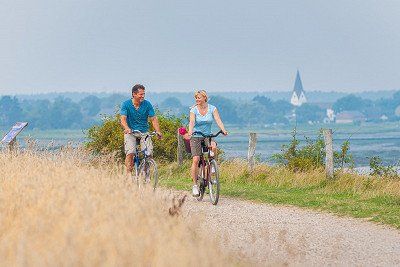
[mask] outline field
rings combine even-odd
[[[208,237],[197,234],[193,229],[197,226],[196,221],[189,223],[178,216],[171,216],[169,210],[173,196],[166,194],[154,194],[145,190],[137,190],[126,178],[119,167],[109,168],[109,162],[93,162],[88,160],[87,156],[76,150],[64,150],[54,153],[43,152],[39,153],[29,151],[11,154],[0,152],[0,266],[9,266],[160,266],[181,266],[198,265],[199,257],[203,266],[212,266],[236,264],[231,256],[222,253]]]

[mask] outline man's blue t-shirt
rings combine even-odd
[[[149,101],[145,100],[142,101],[138,109],[135,108],[131,99],[128,100],[123,102],[121,106],[120,115],[124,115],[127,116],[127,123],[130,129],[134,130],[138,130],[143,133],[149,131],[148,117],[156,116],[152,105]]]

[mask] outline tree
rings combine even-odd
[[[363,111],[367,105],[367,101],[364,100],[360,97],[358,97],[352,94],[349,95],[341,98],[336,101],[333,105],[333,109],[337,112],[341,112],[346,110],[349,111]]]
[[[84,114],[91,117],[96,116],[99,112],[101,108],[101,100],[97,97],[93,95],[89,95],[81,100],[79,103],[80,107],[81,105],[81,110],[83,113]]]
[[[290,113],[292,109],[292,105],[288,102],[284,100],[279,100],[275,101],[275,102],[268,98],[264,96],[257,96],[253,98],[253,101],[259,104],[264,107],[264,113],[261,113],[261,109],[260,111],[260,115],[265,123],[284,123],[284,124],[288,123],[288,118],[287,120],[286,115],[290,114]]]
[[[55,99],[54,103],[52,105],[50,112],[50,118],[51,128],[55,129],[59,129],[74,128],[80,127],[82,120],[83,116],[80,110],[80,106],[76,103],[72,102],[71,99],[67,98],[60,97]]]
[[[26,119],[30,124],[32,128],[47,129],[51,128],[50,114],[51,106],[52,106],[50,101],[46,99],[47,100],[36,100],[32,101],[24,100],[23,102],[24,112],[24,116]]]
[[[265,107],[262,105],[256,102],[252,101],[253,102],[248,102],[244,103],[237,107],[240,112],[238,112],[240,120],[243,122],[247,122],[248,125],[261,125],[266,123],[268,118],[264,115],[268,113]]]
[[[269,98],[265,96],[261,96],[257,95],[257,96],[253,98],[253,101],[258,103],[266,107],[267,108],[272,108],[273,106],[273,102]]]
[[[101,107],[106,108],[115,108],[120,107],[121,103],[126,100],[130,98],[128,97],[132,97],[128,95],[117,94],[113,94],[108,97],[102,98],[101,101]]]
[[[230,99],[220,96],[213,96],[210,100],[210,104],[214,105],[217,108],[223,122],[234,124],[235,123],[241,123],[242,121],[238,114],[238,108],[236,104]]]
[[[323,109],[318,106],[306,103],[302,105],[296,109],[296,118],[297,122],[301,123],[305,123],[310,121],[313,122],[318,121],[322,121],[325,115],[325,113]]]
[[[15,122],[23,119],[23,114],[18,99],[15,97],[7,96],[3,96],[0,100],[0,125],[5,126],[12,126]]]
[[[184,115],[188,116],[189,110],[188,108],[183,106],[178,98],[174,97],[168,97],[159,104],[159,108],[161,112],[176,116]]]

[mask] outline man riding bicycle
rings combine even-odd
[[[132,89],[132,98],[123,102],[121,106],[120,114],[121,116],[121,124],[124,129],[124,145],[126,157],[125,162],[127,173],[130,174],[133,169],[133,153],[135,152],[137,139],[139,139],[141,147],[147,146],[147,151],[151,156],[153,152],[153,147],[151,138],[142,138],[131,133],[135,130],[148,135],[149,129],[148,121],[150,120],[159,138],[163,137],[162,136],[160,129],[158,120],[151,103],[145,99],[145,87],[140,84],[135,84]]]

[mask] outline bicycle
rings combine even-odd
[[[197,184],[200,193],[198,197],[197,195],[197,200],[200,201],[202,200],[207,186],[209,190],[210,200],[213,205],[217,205],[219,198],[220,189],[218,165],[214,157],[214,153],[211,149],[211,139],[216,137],[224,132],[220,131],[216,134],[206,135],[201,132],[194,131],[193,134],[198,134],[204,137],[204,138],[208,138],[208,142],[209,146],[206,146],[204,139],[201,143],[202,149],[202,155],[200,156],[199,167],[199,173],[197,179]]]
[[[132,175],[133,182],[135,182],[134,179],[135,179],[138,186],[140,187],[141,181],[145,184],[153,183],[153,190],[155,190],[158,182],[158,170],[156,162],[151,158],[147,147],[146,140],[152,136],[156,135],[156,131],[148,134],[144,134],[137,130],[135,130],[130,133],[136,137],[136,146],[133,159],[134,169],[134,176]],[[139,150],[140,140],[139,138],[145,138],[143,143],[145,147],[141,149],[143,150]]]

